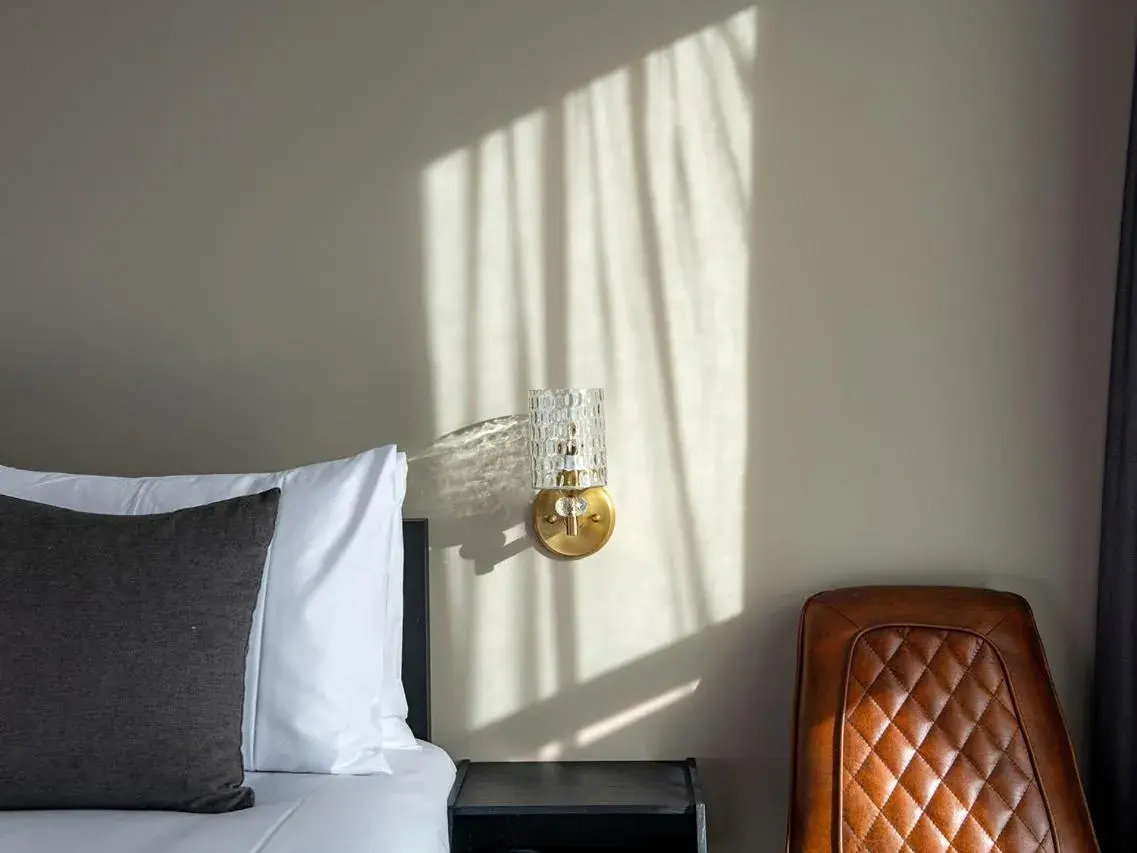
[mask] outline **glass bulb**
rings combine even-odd
[[[550,389],[529,391],[529,402],[533,487],[537,489],[580,489],[606,485],[607,470],[603,389]]]

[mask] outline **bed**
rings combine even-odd
[[[246,773],[245,782],[255,791],[256,803],[252,808],[215,815],[154,811],[68,810],[0,812],[0,849],[6,853],[279,853],[445,853],[449,849],[446,802],[455,774],[455,765],[444,751],[430,743],[428,576],[427,521],[406,519],[403,523],[404,563],[402,677],[409,711],[407,721],[420,747],[390,752],[391,775],[333,775],[313,773]]]

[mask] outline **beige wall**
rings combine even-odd
[[[773,851],[782,835],[796,612],[806,594],[828,586],[878,580],[980,584],[1019,590],[1034,603],[1069,716],[1080,735],[1092,644],[1096,520],[1109,329],[1134,30],[1133,1],[761,2],[738,0],[444,0],[395,2],[18,0],[0,5],[0,454],[10,465],[125,473],[278,468],[396,441],[415,453],[410,509],[434,518],[436,735],[456,756],[702,756],[719,838]],[[600,556],[576,565],[549,563],[524,540],[525,468],[520,421],[526,387],[564,383],[609,389],[611,478],[621,517],[616,537]]]

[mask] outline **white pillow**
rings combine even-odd
[[[408,710],[401,682],[402,564],[401,509],[406,487],[406,458],[388,445],[350,458],[268,474],[219,475],[125,478],[31,472],[0,466],[0,493],[77,510],[113,514],[159,513],[280,487],[281,496],[274,539],[268,554],[261,593],[254,615],[246,672],[243,756],[246,770],[328,773],[390,773],[383,749],[415,744],[404,719]]]

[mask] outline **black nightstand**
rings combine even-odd
[[[566,853],[570,851],[652,851],[656,853],[707,853],[704,804],[694,758],[686,761],[505,763],[461,762],[449,801],[452,853]]]

